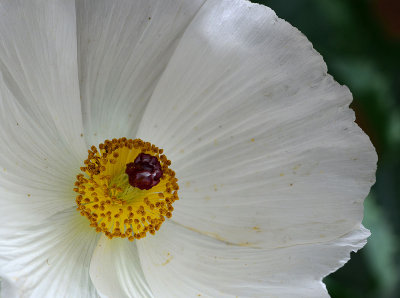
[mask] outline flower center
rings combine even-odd
[[[77,210],[90,221],[90,226],[94,227],[97,232],[103,232],[109,238],[118,237],[127,238],[131,241],[145,237],[148,232],[154,235],[165,220],[165,217],[170,218],[173,210],[172,203],[178,199],[178,186],[174,171],[169,168],[171,162],[162,154],[163,150],[147,142],[137,139],[120,138],[106,141],[99,145],[99,150],[93,145],[88,152],[88,157],[84,162],[85,166],[80,168],[83,173],[77,175],[74,191],[78,193],[76,198]]]

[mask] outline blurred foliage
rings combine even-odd
[[[400,0],[393,0],[252,0],[270,7],[281,17],[303,32],[313,44],[314,48],[322,54],[328,66],[329,72],[339,82],[348,86],[353,94],[354,100],[351,106],[356,112],[357,122],[370,137],[379,155],[377,181],[365,203],[364,225],[371,230],[372,234],[365,248],[352,256],[351,260],[343,267],[325,279],[328,290],[332,297],[351,298],[368,298],[372,297],[387,298],[400,297],[400,260],[398,256],[400,251],[400,130]]]

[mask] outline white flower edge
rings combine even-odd
[[[171,222],[167,222],[161,231],[152,238],[146,238],[137,244],[144,273],[148,277],[148,282],[155,297],[215,297],[321,297],[329,297],[321,278],[342,266],[349,258],[350,251],[356,251],[365,245],[369,231],[361,227],[333,241],[269,249],[232,245],[187,229]]]
[[[164,148],[172,162],[180,180],[182,200],[177,202],[173,220],[181,224],[235,243],[249,242],[253,245],[282,246],[307,242],[329,240],[343,235],[358,227],[363,217],[363,201],[375,179],[377,155],[368,137],[354,122],[354,112],[348,107],[353,97],[346,87],[339,85],[327,73],[326,65],[307,39],[296,29],[277,17],[269,8],[244,1],[209,1],[202,8],[184,34],[150,101],[139,130],[139,137],[150,140]],[[264,237],[262,229],[279,231],[286,225],[290,234],[283,233],[286,237]],[[307,240],[304,233],[310,233]]]
[[[377,155],[368,137],[354,122],[354,112],[348,108],[353,98],[347,87],[341,86],[328,75],[326,64],[307,39],[299,31],[280,19],[267,7],[240,0],[236,1],[207,1],[186,30],[157,86],[149,103],[139,129],[138,135],[165,148],[180,178],[180,201],[176,202],[172,221],[192,231],[186,239],[186,243],[194,243],[200,234],[234,246],[247,247],[256,253],[257,249],[272,249],[298,247],[309,248],[316,260],[329,259],[319,269],[316,263],[297,263],[291,270],[298,273],[290,278],[301,280],[301,272],[316,270],[309,282],[318,281],[311,286],[307,283],[297,284],[296,291],[309,291],[304,296],[327,294],[321,279],[348,261],[350,251],[356,251],[364,245],[369,234],[361,225],[363,214],[363,201],[375,179]],[[173,245],[170,254],[179,255],[168,262],[169,271],[160,269],[158,260],[165,251],[165,246],[157,235],[139,243],[138,248],[145,275],[156,296],[161,294],[165,279],[172,287],[181,288],[182,284],[177,275],[179,269],[205,265],[197,253],[198,262],[188,265],[189,259]],[[205,278],[187,283],[187,293],[194,294],[202,285],[209,295],[225,293],[234,294],[216,282],[212,291],[208,286],[212,281]],[[270,295],[268,284],[257,291],[258,296]],[[331,246],[332,259],[322,251]],[[253,275],[248,284],[260,279],[260,275]],[[239,278],[233,284],[247,288]],[[288,267],[275,274],[290,273]],[[154,250],[153,256],[148,255],[151,246]],[[218,274],[210,275],[218,281]],[[177,236],[172,231],[170,239]],[[177,274],[171,277],[170,270]],[[238,259],[246,256],[238,254]]]

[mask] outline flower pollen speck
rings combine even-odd
[[[377,155],[367,135],[356,125],[354,112],[348,107],[353,98],[348,88],[339,84],[328,74],[326,65],[306,37],[267,7],[244,0],[95,0],[16,1],[4,0],[0,6],[0,212],[3,220],[0,226],[0,271],[1,297],[330,297],[321,279],[347,263],[351,252],[364,247],[370,232],[362,226],[363,202],[375,180]]]

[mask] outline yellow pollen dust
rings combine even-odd
[[[109,238],[117,237],[126,238],[131,241],[145,237],[148,232],[154,235],[160,228],[166,217],[171,218],[173,209],[172,203],[179,199],[177,192],[179,188],[174,171],[168,167],[172,164],[163,153],[163,150],[150,143],[137,139],[120,138],[106,141],[99,145],[99,151],[94,145],[88,152],[88,157],[84,162],[85,166],[80,168],[83,173],[77,175],[74,191],[77,193],[76,202],[81,215],[88,218],[92,227],[98,232],[102,232]],[[134,187],[130,185],[128,176],[125,172],[127,164],[133,162],[141,153],[148,154],[157,158],[161,166],[163,174],[158,184],[147,190]]]

